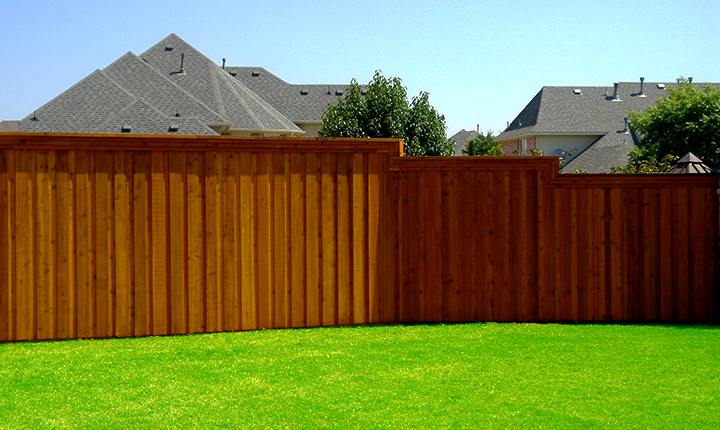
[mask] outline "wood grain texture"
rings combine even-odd
[[[718,178],[709,176],[675,175],[557,175],[557,159],[541,157],[400,158],[398,140],[179,137],[0,133],[0,318],[0,341],[121,337],[277,328],[404,322],[539,321],[718,321]]]

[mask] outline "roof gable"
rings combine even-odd
[[[34,113],[19,122],[20,131],[59,132],[74,132],[117,131],[116,119],[144,125],[132,128],[147,133],[168,133],[170,119],[194,134],[207,134],[212,125],[251,133],[304,134],[299,127],[175,34],[171,34],[139,57],[130,51],[102,70],[96,71],[37,110],[37,118]]]

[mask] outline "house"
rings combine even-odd
[[[473,139],[478,136],[478,132],[474,130],[467,131],[469,130],[462,129],[452,136],[451,138],[455,143],[455,156],[463,156],[462,151],[465,147],[467,141]]]
[[[3,129],[27,132],[125,133],[215,135],[317,136],[324,109],[344,92],[345,85],[290,85],[262,68],[230,67],[216,64],[175,34],[171,34],[139,56],[129,52],[102,70],[97,70],[20,121],[3,121]]]
[[[613,86],[603,87],[544,86],[495,140],[501,142],[506,155],[520,154],[525,155],[536,149],[540,150],[546,155],[559,155],[576,147],[578,149],[564,160],[563,170],[568,173],[576,169],[593,173],[609,173],[612,166],[627,164],[629,150],[640,142],[640,137],[634,133],[628,123],[628,111],[643,111],[661,97],[667,96],[667,88],[677,84],[664,82],[647,83],[642,76],[638,82],[615,82]]]

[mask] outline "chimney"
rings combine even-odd
[[[178,74],[185,74],[184,67],[184,53],[182,53],[181,56],[181,61],[180,70]]]
[[[694,77],[690,76],[688,78],[689,83],[692,84],[693,80],[693,78]]]
[[[619,97],[618,91],[619,87],[619,82],[615,81],[617,82],[614,82],[614,92],[612,97],[612,101],[621,101]]]
[[[226,59],[227,58],[222,58],[222,69],[225,69]]]
[[[645,97],[644,90],[644,80],[645,80],[644,76],[641,76],[640,79],[640,91],[638,95],[640,97]]]

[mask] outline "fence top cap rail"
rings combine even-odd
[[[139,135],[92,133],[44,133],[22,132],[0,132],[0,149],[19,149],[68,150],[77,149],[114,150],[147,150],[184,151],[221,150],[234,151],[238,150],[284,152],[329,151],[352,152],[385,152],[393,156],[402,156],[403,139],[379,138],[370,139],[364,138],[330,138],[308,137],[272,136],[210,136],[188,135]]]

